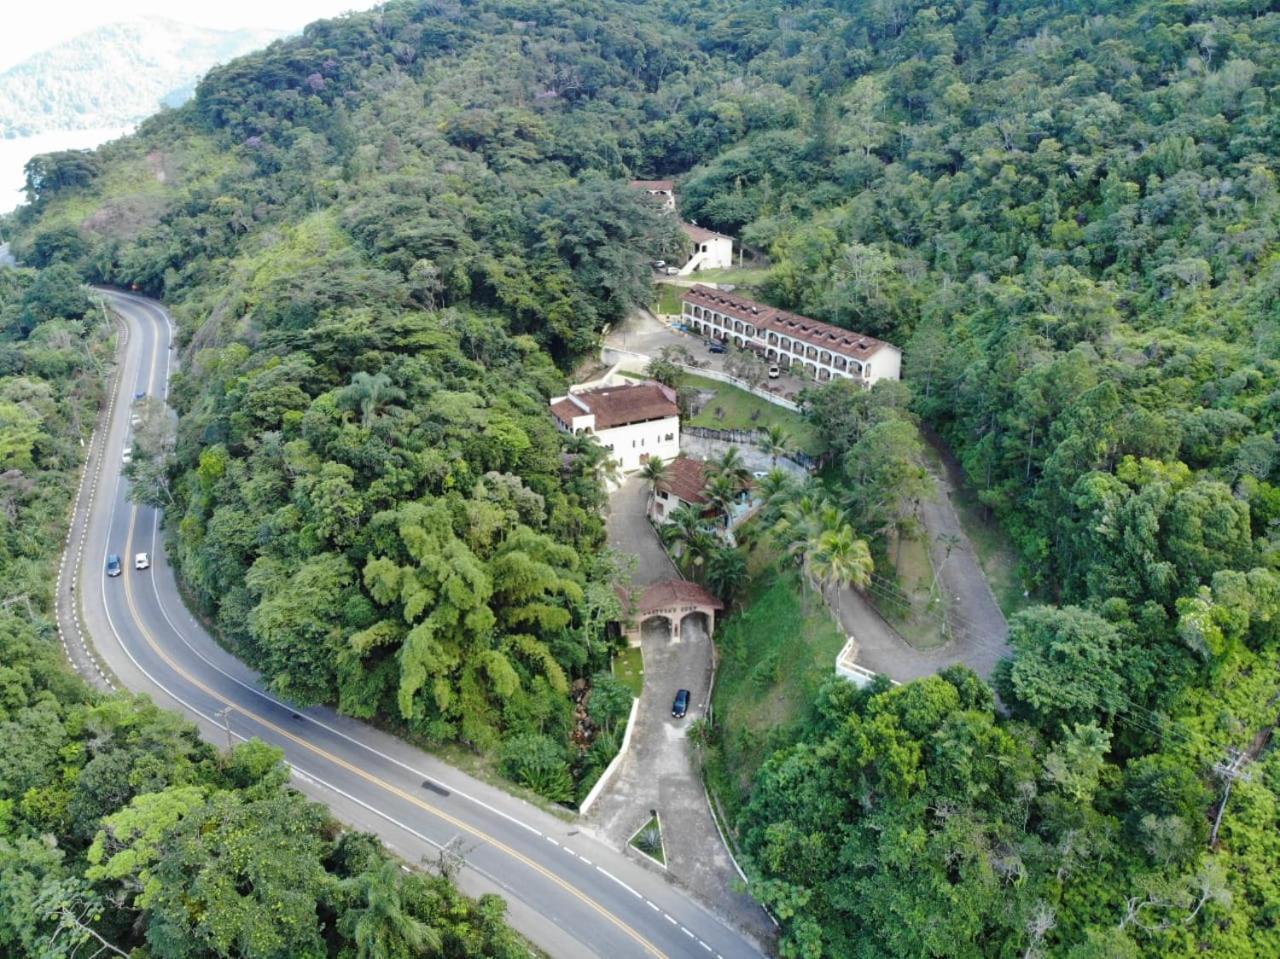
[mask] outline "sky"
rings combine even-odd
[[[290,31],[295,30],[314,20],[353,10],[367,9],[375,5],[374,0],[196,0],[40,0],[36,2],[5,4],[8,8],[0,20],[0,70],[6,69],[34,54],[100,25],[142,15],[156,15],[201,26],[226,29],[245,27],[268,28]]]

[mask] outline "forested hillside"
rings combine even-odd
[[[602,554],[597,454],[559,443],[543,410],[571,362],[648,293],[644,258],[671,253],[680,239],[619,183],[629,176],[679,175],[683,215],[739,235],[771,260],[763,291],[776,302],[903,344],[912,408],[954,447],[980,497],[1016,541],[1039,605],[1010,623],[1014,654],[989,689],[962,670],[894,690],[830,686],[800,742],[778,744],[738,821],[758,895],[782,920],[786,956],[1269,956],[1280,952],[1277,760],[1269,741],[1280,705],[1280,259],[1277,255],[1280,15],[1269,2],[915,2],[407,3],[310,27],[302,37],[213,71],[190,104],[94,155],[55,154],[32,165],[33,204],[15,222],[19,255],[165,296],[183,322],[178,453],[153,494],[168,507],[182,572],[196,602],[280,692],[498,754],[511,775],[560,800],[582,793],[612,746],[572,747],[569,683],[603,667],[615,564]],[[860,440],[882,423],[903,424],[901,389],[843,401],[835,386],[809,403],[846,459],[828,478],[856,505]]]
[[[0,598],[0,953],[9,958],[128,954],[136,947],[155,957],[296,957],[357,956],[357,942],[381,941],[388,949],[426,949],[443,956],[527,956],[527,948],[503,925],[504,904],[495,897],[470,903],[445,878],[403,873],[372,836],[343,832],[324,809],[289,789],[280,751],[253,740],[224,755],[199,739],[194,726],[138,696],[96,694],[64,662],[53,615],[53,586],[84,439],[94,419],[113,337],[103,312],[87,298],[71,267],[59,265],[40,272],[0,269],[0,577],[5,589]]]
[[[280,34],[267,30],[216,31],[159,17],[142,17],[98,27],[44,51],[0,72],[0,137],[22,137],[52,131],[129,126],[158,111],[162,105],[178,105],[190,95],[198,78],[212,66],[269,43]]]

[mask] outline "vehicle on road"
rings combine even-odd
[[[677,719],[682,718],[686,715],[690,697],[690,691],[686,689],[679,689],[673,702],[672,712],[672,716]]]
[[[780,367],[775,364],[770,364],[768,371],[768,377],[771,379],[777,379],[780,375]]]
[[[106,567],[106,575],[110,577],[115,577],[121,575],[122,569],[121,557],[117,554],[111,554],[107,556]]]
[[[659,259],[653,261],[652,264],[653,268],[660,270],[664,269],[666,266],[666,261]]]
[[[714,354],[723,354],[727,352],[725,345],[713,340],[707,342],[707,349]]]
[[[134,392],[133,397],[134,400],[141,400],[145,398],[147,394],[145,390]]]
[[[147,570],[150,566],[149,554],[146,552],[140,552],[135,555],[135,570]]]
[[[132,460],[132,451],[131,447],[124,447],[122,454],[122,463],[125,465],[129,465]]]
[[[670,276],[674,276],[679,275],[679,268],[672,266],[667,266],[663,271],[666,275]]]

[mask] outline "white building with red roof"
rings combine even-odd
[[[646,381],[581,390],[551,399],[550,408],[558,429],[566,433],[595,435],[623,472],[635,471],[656,455],[668,462],[678,456],[680,438],[679,409],[674,390],[658,382]]]
[[[682,319],[698,334],[743,348],[754,350],[770,362],[799,375],[821,382],[839,378],[853,379],[868,387],[880,379],[899,379],[901,372],[901,352],[899,348],[878,339],[703,285],[696,285],[682,294]]]
[[[650,195],[665,211],[674,212],[676,208],[674,181],[668,180],[631,180],[629,185],[634,189],[643,191]]]
[[[703,270],[726,269],[733,267],[733,238],[690,223],[681,222],[680,227],[693,244],[693,252],[690,258],[679,270],[679,275],[686,276]]]

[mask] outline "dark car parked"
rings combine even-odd
[[[686,714],[688,707],[690,695],[690,691],[686,689],[679,689],[674,700],[672,710],[672,716],[675,718],[683,718]]]
[[[106,572],[107,576],[114,577],[121,575],[122,569],[121,557],[117,554],[111,554],[107,556],[106,567]]]
[[[714,354],[723,354],[727,352],[725,345],[715,340],[707,341],[707,349]]]

